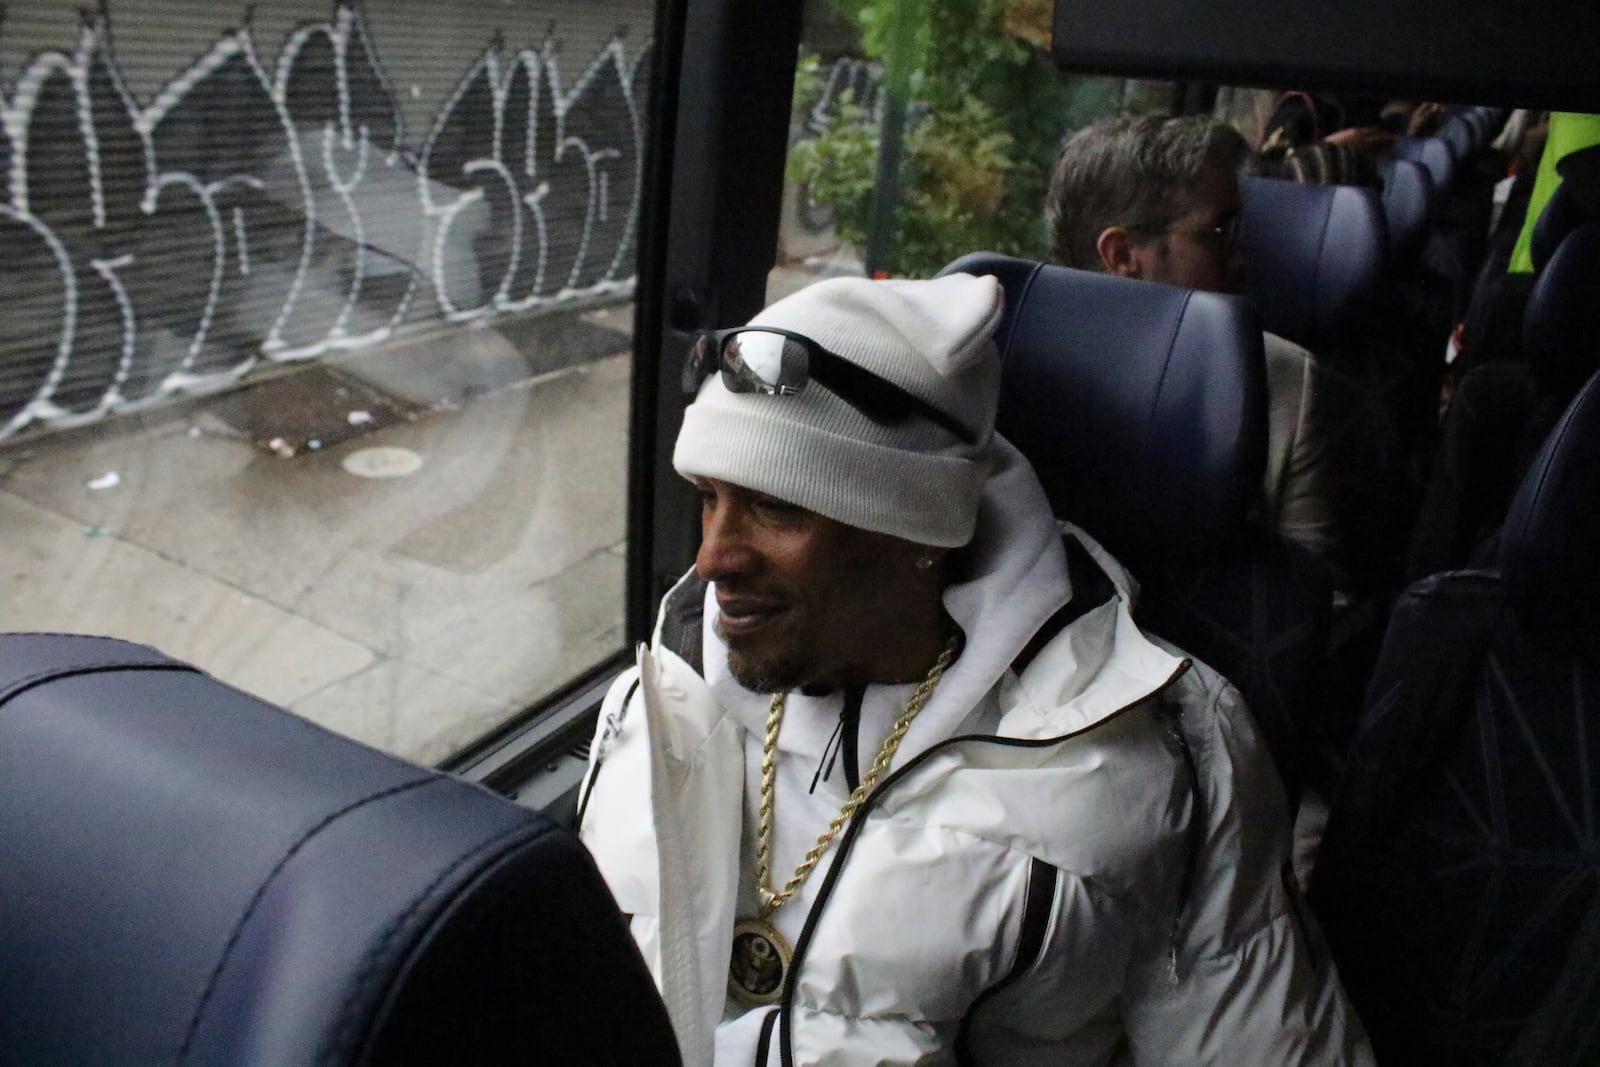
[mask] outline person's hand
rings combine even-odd
[[[1443,106],[1436,102],[1423,102],[1413,111],[1408,126],[1408,136],[1425,136],[1436,132],[1444,117]]]
[[[1355,150],[1370,153],[1379,153],[1388,149],[1394,142],[1395,136],[1388,131],[1375,126],[1352,127],[1332,133],[1323,139],[1330,144],[1343,145]]]

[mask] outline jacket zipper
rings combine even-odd
[[[887,790],[937,753],[954,745],[971,742],[1022,748],[1043,748],[1061,744],[1090,733],[1160,695],[1191,668],[1192,660],[1185,658],[1165,681],[1151,691],[1085,727],[1054,738],[1031,740],[981,734],[964,735],[948,738],[929,747],[883,779],[857,810],[839,840],[838,850],[824,877],[817,896],[806,916],[796,943],[777,1008],[781,1067],[795,1067],[792,1045],[792,1003],[799,972],[818,922],[860,829],[877,802]]]

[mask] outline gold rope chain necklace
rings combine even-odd
[[[786,693],[775,694],[770,703],[763,746],[761,797],[756,855],[757,917],[736,922],[734,930],[734,944],[730,967],[729,990],[737,999],[750,1004],[776,1003],[793,953],[785,938],[770,924],[769,917],[794,895],[887,770],[914,719],[920,713],[955,656],[960,637],[952,635],[929,672],[908,699],[872,763],[836,816],[819,836],[781,890],[770,889],[770,862],[775,810],[776,778],[775,754],[786,705]]]

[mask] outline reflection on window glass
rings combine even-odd
[[[0,292],[0,629],[103,633],[148,643],[335,729],[417,760],[437,761],[621,646],[629,332],[653,9],[642,0],[596,9],[573,1],[438,4],[281,0],[235,5],[179,0],[156,5],[112,0],[85,19],[71,6],[27,0],[8,6],[0,47],[8,120],[0,140]]]
[[[769,301],[821,276],[843,272],[926,278],[967,251],[988,250],[1037,259],[1048,256],[1042,209],[1056,152],[1065,136],[1103,114],[1167,110],[1173,101],[1171,84],[1061,75],[1048,55],[1051,5],[1044,0],[922,5],[883,0],[832,0],[808,3],[796,92],[778,270],[770,280]]]

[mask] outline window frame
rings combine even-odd
[[[694,493],[671,467],[672,448],[686,403],[679,384],[690,346],[700,329],[745,321],[763,307],[767,275],[776,257],[790,111],[803,15],[803,4],[761,5],[731,0],[665,0],[658,6],[638,240],[629,436],[625,648],[443,762],[439,767],[525,800],[536,777],[553,776],[569,785],[534,790],[566,796],[577,784],[576,753],[587,741],[608,681],[632,662],[631,647],[649,638],[660,599],[692,563],[699,535]]]

